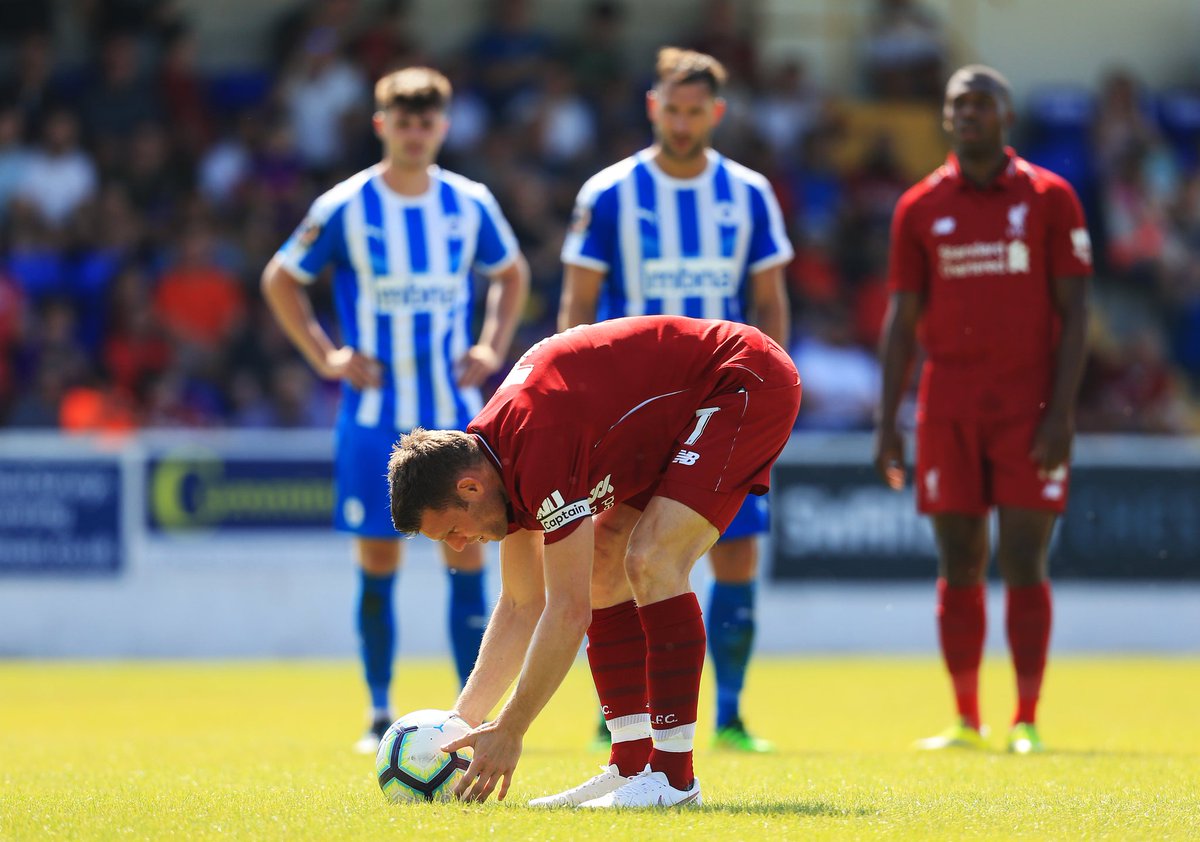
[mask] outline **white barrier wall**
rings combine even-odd
[[[0,657],[350,657],[356,650],[353,615],[357,581],[347,539],[328,530],[320,472],[327,469],[330,446],[328,433],[245,433],[150,436],[120,442],[0,434]],[[904,582],[771,581],[764,569],[759,616],[759,649],[765,652],[930,652],[935,647],[931,565],[927,579]],[[1063,582],[1057,585],[1055,646],[1070,651],[1200,651],[1200,586],[1179,581]],[[398,587],[401,653],[444,653],[446,582],[435,548],[421,539],[405,543],[407,562]],[[1084,442],[1089,461],[1141,464],[1157,455],[1197,464],[1197,442],[1131,440]],[[865,460],[862,437],[795,437],[782,462],[795,464]],[[706,593],[707,569],[702,562],[693,578],[699,593]],[[488,585],[499,587],[492,547]],[[1001,611],[1002,588],[992,588],[993,611]]]

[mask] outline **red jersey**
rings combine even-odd
[[[520,359],[487,404],[466,429],[478,438],[502,476],[510,505],[509,532],[519,528],[544,531],[547,545],[571,534],[581,519],[611,507],[655,485],[674,455],[680,431],[697,425],[697,403],[712,394],[739,391],[744,383],[795,386],[798,380],[794,366],[778,346],[754,327],[730,322],[669,316],[640,316],[575,327],[537,343]]]
[[[927,353],[918,396],[918,419],[984,419],[1037,413],[1044,408],[1052,388],[1060,323],[1051,286],[1055,278],[1091,275],[1091,246],[1082,211],[1073,189],[1060,176],[1024,161],[1008,148],[1008,165],[988,186],[980,188],[963,176],[953,152],[943,166],[903,194],[893,216],[888,285],[891,291],[914,291],[924,297],[918,337]]]

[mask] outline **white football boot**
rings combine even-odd
[[[533,807],[558,807],[579,806],[584,803],[607,795],[629,783],[632,779],[620,775],[617,765],[613,764],[602,768],[601,773],[575,787],[556,794],[531,800],[527,803]]]
[[[390,726],[392,719],[391,714],[375,717],[364,734],[354,745],[354,751],[359,754],[372,755],[377,753],[382,739]]]
[[[698,806],[702,804],[699,780],[695,778],[689,790],[673,789],[664,773],[652,771],[648,764],[643,771],[629,780],[626,784],[608,794],[586,802],[579,806],[586,808],[658,808],[682,806]]]

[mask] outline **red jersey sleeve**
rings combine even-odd
[[[887,284],[889,292],[924,292],[928,284],[928,259],[924,245],[916,232],[914,224],[914,201],[920,193],[910,189],[897,203],[892,220]]]
[[[570,535],[582,519],[592,515],[588,487],[588,450],[578,435],[572,435],[569,424],[549,428],[541,427],[526,431],[522,444],[513,461],[513,506],[522,527],[543,530],[545,544],[551,544]]]
[[[1049,204],[1047,246],[1051,279],[1069,277],[1086,277],[1092,275],[1092,251],[1090,238],[1081,206],[1073,188],[1065,180],[1055,179],[1048,192]]]

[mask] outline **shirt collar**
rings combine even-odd
[[[956,181],[957,187],[961,190],[1008,190],[1015,184],[1018,172],[1018,157],[1015,150],[1007,145],[1004,149],[1007,163],[987,186],[980,187],[962,174],[960,163],[956,155],[952,150],[948,155],[945,166]]]

